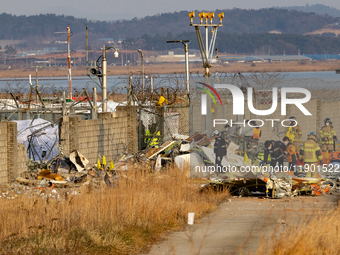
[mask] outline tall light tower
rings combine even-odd
[[[213,24],[213,20],[215,17],[215,12],[203,12],[199,13],[200,23],[194,25],[193,20],[195,17],[195,11],[189,13],[190,21],[190,26],[194,26],[196,32],[204,69],[205,84],[211,85],[210,77],[211,75],[210,71],[212,58],[216,40],[218,26],[222,26],[222,20],[224,17],[224,12],[218,14],[219,20],[219,24]],[[201,100],[202,110],[204,107],[202,106],[206,105],[207,112],[202,114],[201,131],[203,132],[207,131],[210,136],[212,132],[211,102],[211,98],[205,94],[201,94]],[[201,34],[200,27],[205,27],[205,47]],[[208,29],[210,26],[212,34],[209,45],[209,36]]]

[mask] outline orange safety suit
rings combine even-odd
[[[261,128],[260,127],[257,127],[253,128],[253,139],[257,139],[258,140],[261,136]]]

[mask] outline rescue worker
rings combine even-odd
[[[289,167],[289,171],[293,171],[296,172],[297,156],[296,149],[294,145],[292,144],[287,136],[286,135],[283,139],[283,143],[285,144],[286,148],[287,160]]]
[[[158,148],[160,137],[160,131],[157,131],[156,125],[157,124],[153,123],[150,128],[150,130],[148,129],[145,134],[145,140],[147,145],[149,142],[149,146],[153,147]]]
[[[222,165],[221,163],[224,156],[226,156],[226,144],[225,139],[223,139],[220,135],[219,131],[215,130],[212,134],[215,140],[214,146],[215,160],[216,169],[218,169],[217,166],[219,166],[222,171]],[[217,174],[219,174],[218,170],[217,172],[216,170]]]
[[[253,140],[254,140],[258,141],[261,136],[262,132],[260,127],[254,127],[253,130],[253,138],[252,136]],[[255,124],[256,126],[256,123]]]
[[[286,146],[280,141],[268,140],[265,142],[264,159],[262,163],[261,161],[261,165],[266,165],[268,160],[268,157],[270,154],[271,158],[270,166],[274,168],[277,164],[278,162],[278,166],[280,170],[283,170],[283,162],[284,158],[283,156],[286,149]]]
[[[221,132],[221,134],[222,138],[226,141],[227,144],[229,141],[230,132],[229,134],[230,129],[230,125],[226,124],[225,126],[225,130]]]
[[[330,152],[335,150],[335,144],[334,144],[337,139],[336,136],[336,134],[332,125],[331,119],[327,118],[324,120],[324,124],[326,124],[321,128],[320,132],[321,144],[321,150]]]
[[[297,152],[298,153],[299,153],[300,147],[299,141],[298,141],[301,137],[302,136],[302,132],[301,128],[298,124],[295,117],[293,116],[292,116],[289,118],[290,122],[290,126],[287,131],[286,134],[290,141],[294,146]]]
[[[322,166],[322,163],[323,158],[319,145],[315,142],[316,138],[315,132],[311,132],[308,136],[307,142],[306,140],[303,144],[303,145],[300,150],[300,160],[304,159],[304,164],[306,175],[306,177],[315,177],[317,176],[318,164],[318,159],[320,162]]]

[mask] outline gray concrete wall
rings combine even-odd
[[[281,120],[287,119],[291,116],[295,116],[302,130],[302,134],[301,141],[305,141],[307,138],[307,134],[313,131],[318,135],[321,128],[324,124],[324,119],[329,118],[332,120],[335,131],[338,136],[340,136],[340,116],[339,112],[340,106],[340,101],[330,102],[323,102],[319,99],[314,99],[303,105],[311,112],[312,116],[306,116],[294,105],[288,105],[286,115],[281,117],[281,105],[279,101],[276,111],[273,114],[265,116],[259,116],[257,117],[250,113],[247,106],[245,106],[245,119],[251,119],[256,118],[264,120],[265,119],[277,119]],[[222,107],[213,105],[214,111],[212,114],[212,119],[224,119],[236,121],[238,116],[233,116],[233,105],[224,103]],[[279,129],[272,127],[270,122],[266,122],[262,128],[262,136],[260,140],[263,141],[270,139],[279,140],[283,139],[284,133],[277,135],[277,131],[282,132],[287,130],[279,124]],[[193,132],[201,132],[201,106],[198,104],[193,106]],[[254,108],[261,110],[269,109],[272,104],[259,104]],[[224,125],[217,125],[216,129],[220,131],[224,130]],[[238,121],[243,121],[243,116],[239,116]]]
[[[27,167],[28,159],[27,150],[25,144],[18,144],[17,147],[17,153],[18,157],[17,162],[17,166],[15,174],[15,176],[20,176],[23,172],[27,171]]]
[[[115,161],[124,153],[127,147],[127,153],[135,152],[138,150],[137,127],[137,112],[129,106],[124,108],[120,108],[116,111],[112,113],[100,113],[98,119],[87,120],[83,120],[79,117],[62,117],[59,121],[59,129],[60,145],[63,149],[63,153],[67,155],[73,150],[77,150],[85,156],[89,160],[91,165],[96,164],[98,157],[105,156],[108,163],[109,163],[111,159]]]

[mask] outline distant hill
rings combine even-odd
[[[217,13],[224,11],[225,17],[223,20],[223,26],[218,30],[225,33],[264,33],[274,30],[278,30],[283,33],[296,34],[304,34],[322,28],[326,25],[338,22],[339,19],[326,15],[321,15],[313,13],[301,12],[294,10],[277,9],[271,8],[270,9],[250,10],[237,9],[227,10],[216,10]],[[124,39],[130,37],[140,37],[145,34],[150,35],[165,35],[169,34],[176,35],[181,33],[194,31],[193,27],[188,26],[190,21],[186,10],[180,12],[159,14],[154,16],[148,16],[144,18],[111,22],[88,21],[89,32],[94,36],[117,39]],[[52,39],[60,35],[54,33],[64,31],[69,23],[71,27],[71,31],[75,34],[85,33],[85,19],[80,19],[69,16],[51,14],[30,16],[16,16],[3,13],[0,16],[0,39],[25,39],[31,36],[48,37]],[[195,17],[195,22],[199,23],[199,18]],[[218,22],[217,17],[214,22]],[[198,17],[198,10],[196,12]]]
[[[281,7],[275,7],[289,10],[294,10],[304,12],[314,12],[314,13],[323,15],[326,14],[330,16],[336,17],[340,17],[340,10],[333,7],[326,6],[322,4],[318,4],[312,5],[307,4],[306,6],[299,6]]]
[[[120,47],[124,49],[133,49],[156,50],[161,51],[171,49],[179,46],[166,44],[166,40],[191,39],[190,49],[198,49],[197,40],[194,27],[189,26],[190,21],[187,11],[165,13],[138,19],[116,21],[112,22],[94,21],[88,21],[70,16],[52,14],[29,16],[17,16],[4,13],[0,14],[0,40],[19,40],[23,41],[15,47],[22,51],[34,50],[46,48],[65,49],[66,33],[66,27],[70,24],[72,33],[71,42],[71,49],[78,51],[85,49],[85,27],[87,23],[89,34],[89,49],[98,49],[108,41],[123,41]],[[313,12],[302,12],[294,9],[290,10],[279,8],[252,10],[236,9],[216,10],[216,14],[224,12],[223,26],[219,28],[216,45],[221,52],[255,54],[295,54],[299,51],[306,54],[327,53],[340,53],[340,39],[334,31],[325,29],[337,29],[340,18],[333,17],[327,14],[317,14]],[[199,23],[198,10],[193,23]],[[310,34],[318,30],[321,35],[303,35]],[[277,34],[269,34],[270,30],[275,32]],[[213,22],[219,23],[218,17]]]

